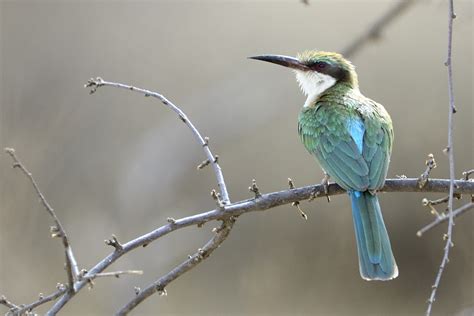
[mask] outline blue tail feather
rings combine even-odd
[[[389,280],[398,276],[398,270],[391,248],[390,242],[387,231],[384,224],[377,196],[367,191],[363,192],[354,191],[349,193],[351,198],[353,218],[359,257],[359,265],[362,278],[369,280]]]

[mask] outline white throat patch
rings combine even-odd
[[[303,93],[308,97],[303,107],[308,107],[312,106],[319,96],[325,91],[331,87],[336,83],[336,79],[329,75],[324,74],[313,71],[307,71],[295,70],[297,80]]]

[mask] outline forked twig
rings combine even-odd
[[[448,217],[450,216],[442,215],[438,217],[434,220],[434,221],[420,229],[417,233],[417,236],[420,237],[425,233],[433,228],[446,221],[450,218]],[[470,210],[474,209],[474,203],[470,201],[470,203],[464,205],[453,211],[453,218],[455,218],[461,215]]]
[[[139,290],[138,294],[120,309],[116,314],[116,316],[126,315],[136,307],[140,303],[155,293],[159,293],[166,296],[166,286],[174,280],[188,271],[210,256],[213,251],[218,248],[221,244],[228,236],[235,221],[231,216],[231,218],[224,220],[219,228],[215,230],[215,236],[212,238],[201,248],[194,254],[189,256],[188,259],[177,266],[168,273],[152,283],[143,290]]]
[[[57,286],[57,290],[51,294],[46,296],[44,296],[40,294],[38,299],[34,302],[27,305],[22,306],[15,309],[11,309],[7,315],[5,316],[19,316],[23,315],[28,312],[30,312],[35,308],[46,303],[50,302],[55,300],[62,295],[67,292],[68,288],[64,285],[62,284],[58,284]]]

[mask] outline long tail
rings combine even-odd
[[[366,280],[389,280],[398,277],[398,270],[391,248],[389,237],[385,227],[377,196],[367,191],[363,192],[354,191],[349,193],[351,198],[353,218],[356,236],[359,259],[359,264],[361,277]]]

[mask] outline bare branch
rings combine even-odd
[[[423,198],[422,202],[423,206],[429,207],[430,208],[430,212],[431,214],[436,216],[438,219],[444,216],[444,213],[439,213],[434,206],[446,203],[450,202],[449,201],[449,196],[445,196],[445,197],[438,199],[434,200],[430,200],[426,198]],[[458,199],[461,199],[462,195],[460,194],[456,194],[455,192],[454,197]]]
[[[444,247],[444,254],[436,277],[432,289],[431,294],[428,300],[428,304],[426,312],[427,316],[431,315],[432,306],[435,300],[438,287],[444,270],[449,260],[449,253],[450,249],[453,245],[452,238],[452,232],[454,223],[453,218],[453,202],[455,190],[455,175],[454,160],[453,137],[453,126],[454,128],[453,116],[456,111],[454,100],[452,68],[452,46],[453,24],[453,20],[455,17],[453,0],[449,0],[448,11],[448,32],[447,55],[446,63],[448,75],[448,92],[449,96],[448,113],[448,143],[447,150],[449,161],[449,173],[450,177],[449,186],[448,215],[448,227],[446,235],[446,243]]]
[[[43,194],[40,190],[38,185],[32,174],[17,157],[14,148],[4,148],[5,152],[12,158],[13,162],[13,168],[18,168],[27,176],[35,190],[42,204],[45,208],[48,213],[52,218],[56,226],[51,227],[52,237],[61,237],[63,245],[65,249],[66,265],[66,270],[68,279],[69,289],[73,291],[74,282],[79,273],[78,265],[76,261],[66,233],[57,216],[54,210],[50,205]]]
[[[383,15],[370,26],[367,30],[344,49],[342,51],[344,56],[347,57],[354,55],[368,42],[379,38],[381,34],[383,29],[388,26],[391,22],[404,13],[415,1],[413,0],[401,0],[396,4],[392,7]]]
[[[93,279],[101,277],[114,277],[118,278],[122,275],[142,275],[144,271],[140,270],[126,270],[124,271],[106,272],[89,275],[85,275],[81,278],[84,279],[93,280]]]
[[[450,216],[442,215],[438,217],[434,220],[434,221],[422,228],[417,232],[417,236],[420,237],[426,232],[446,221],[450,218],[448,217]],[[470,201],[470,203],[464,205],[457,209],[453,211],[453,218],[455,218],[461,215],[470,210],[474,209],[474,203]]]
[[[62,295],[67,292],[68,288],[64,285],[62,284],[58,284],[57,286],[57,290],[51,294],[47,296],[42,296],[44,295],[40,294],[38,300],[34,302],[27,305],[21,306],[21,308],[18,308],[10,311],[7,315],[18,316],[24,315],[25,313],[30,312],[35,308],[39,306],[54,300],[61,296]]]
[[[90,93],[95,93],[98,88],[103,86],[107,86],[124,89],[140,93],[147,97],[151,96],[156,98],[169,108],[175,112],[181,120],[181,121],[185,123],[192,132],[201,146],[202,146],[207,159],[212,166],[216,177],[218,187],[224,204],[230,204],[230,199],[224,179],[222,171],[218,163],[217,158],[211,151],[209,147],[209,138],[204,138],[182,110],[175,105],[165,97],[159,93],[144,89],[124,84],[105,81],[102,78],[98,77],[89,79],[85,86],[91,88]]]
[[[232,216],[236,217],[243,214],[256,211],[262,211],[274,208],[278,206],[290,204],[297,201],[307,200],[316,193],[316,197],[323,197],[325,190],[323,185],[314,185],[265,194],[263,194],[257,199],[254,198],[241,201],[226,206],[225,209],[220,208],[183,218],[174,220],[152,231],[122,245],[122,251],[115,251],[96,264],[86,275],[90,275],[100,273],[125,254],[137,248],[150,243],[176,230],[195,225],[201,225],[210,221],[227,219]],[[380,191],[385,192],[431,192],[446,193],[449,189],[449,180],[437,179],[431,179],[423,188],[419,188],[417,178],[406,178],[402,179],[387,179],[384,186]],[[75,283],[75,292],[69,292],[62,296],[50,310],[46,315],[54,315],[69,301],[73,298],[76,293],[87,284],[87,280],[80,280]],[[466,194],[474,194],[474,181],[457,180],[455,183],[455,193]],[[342,194],[346,191],[336,184],[334,183],[328,185],[328,195],[334,195]]]
[[[155,293],[166,293],[166,286],[177,278],[193,268],[210,256],[213,251],[218,248],[223,241],[227,238],[235,221],[231,216],[231,218],[224,220],[222,224],[216,232],[215,236],[208,241],[203,248],[198,249],[196,253],[190,256],[182,263],[177,266],[171,271],[154,282],[141,291],[131,300],[118,311],[115,315],[126,315],[143,301]]]

